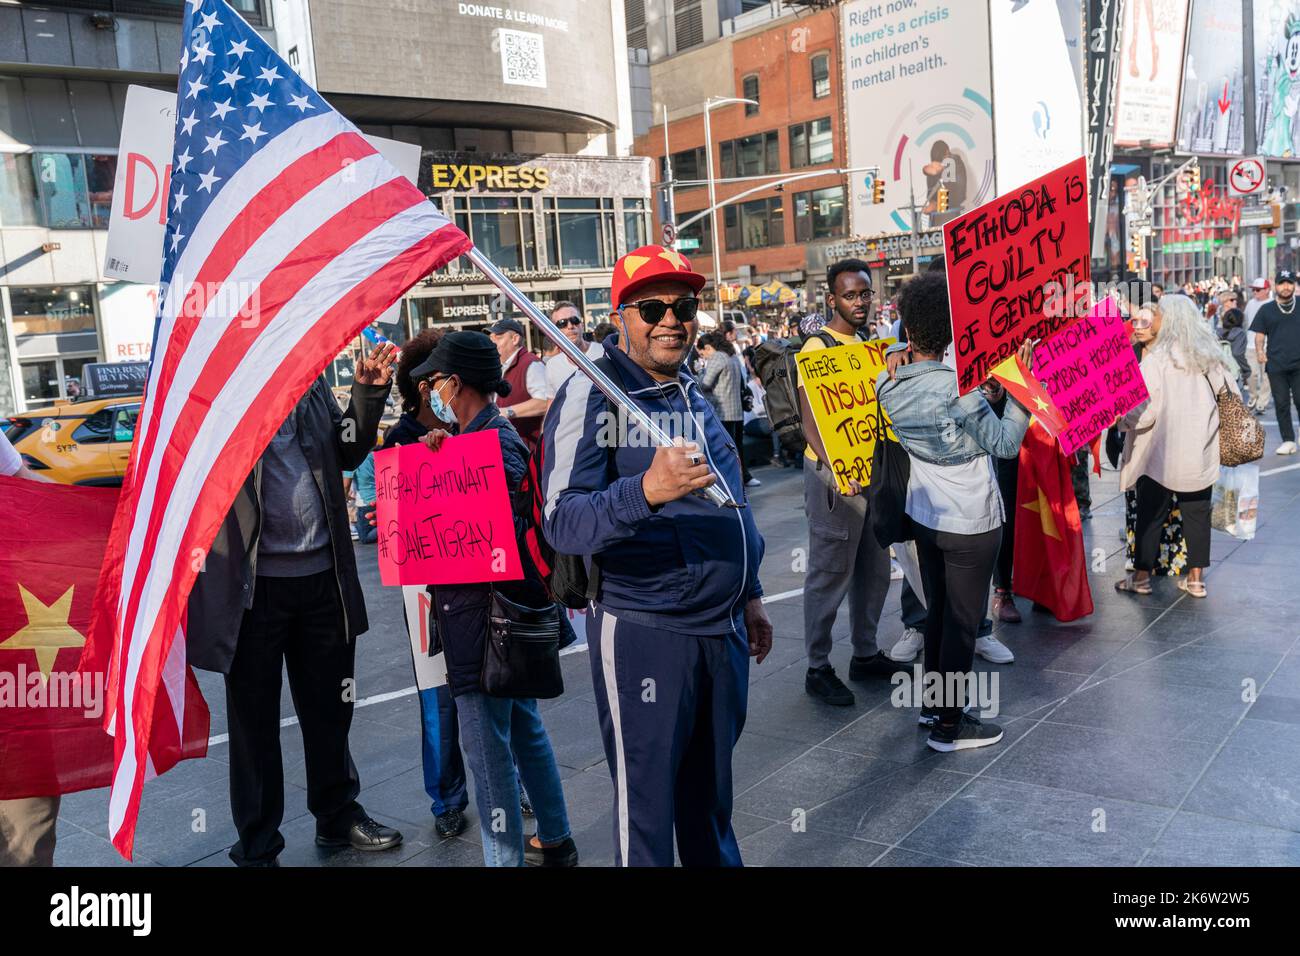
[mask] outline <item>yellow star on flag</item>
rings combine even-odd
[[[1035,404],[1040,411],[1047,411],[1050,407],[1048,403],[1038,396],[1034,396],[1034,400]]]
[[[1057,540],[1062,540],[1056,524],[1054,516],[1041,485],[1037,489],[1038,494],[1036,500],[1020,505],[1025,509],[1038,514],[1040,518],[1043,533],[1047,536]]]
[[[682,256],[675,250],[665,250],[659,254],[659,257],[673,264],[676,269],[680,271],[687,269],[686,263]]]
[[[641,267],[650,261],[649,257],[631,255],[627,255],[624,259],[624,268],[628,278],[632,278]]]
[[[43,680],[47,682],[60,649],[65,648],[80,648],[84,646],[86,638],[69,624],[69,619],[74,588],[70,587],[65,593],[51,604],[46,605],[19,584],[20,595],[28,620],[25,626],[0,643],[0,650],[34,650]]]

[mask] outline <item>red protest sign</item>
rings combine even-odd
[[[523,577],[499,439],[495,430],[447,438],[435,454],[420,442],[375,453],[376,516],[379,563],[383,585],[458,584],[518,580]]]
[[[1118,306],[1113,299],[1107,298],[1095,306],[1086,317],[1063,329],[1035,347],[1033,375],[1043,384],[1065,421],[1057,436],[1063,452],[1068,455],[1089,444],[1094,437],[1109,428],[1114,421],[1147,399],[1148,392]]]
[[[1044,339],[1082,315],[1090,305],[1090,254],[1085,160],[1081,157],[942,226],[956,367],[961,395],[975,389],[1027,339]]]

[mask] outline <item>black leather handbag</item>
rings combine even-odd
[[[905,512],[908,485],[910,480],[910,458],[899,442],[890,438],[884,420],[882,407],[878,402],[877,415],[876,443],[873,453],[870,483],[866,490],[872,532],[880,546],[887,549],[894,544],[912,539],[914,535],[911,518]]]
[[[559,657],[561,631],[560,608],[554,604],[542,609],[532,608],[513,602],[493,588],[490,595],[487,636],[480,682],[483,692],[493,697],[535,699],[550,699],[560,696],[564,689]]]

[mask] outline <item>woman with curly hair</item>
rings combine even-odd
[[[926,689],[919,723],[932,729],[927,745],[941,752],[987,746],[1002,739],[1002,730],[965,712],[965,691],[972,669],[977,637],[987,606],[989,589],[1000,548],[1005,511],[993,459],[1017,457],[1029,420],[1028,412],[1010,395],[1000,418],[979,389],[960,396],[955,371],[941,360],[952,339],[946,277],[940,273],[925,273],[904,284],[898,303],[911,355],[910,362],[880,376],[876,394],[911,464],[905,509],[913,524],[927,605],[924,652]],[[1028,368],[1033,361],[1032,343],[1026,341],[1017,353]]]

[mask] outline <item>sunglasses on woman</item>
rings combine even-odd
[[[697,317],[700,301],[697,297],[683,297],[670,304],[658,299],[649,299],[627,304],[623,308],[631,307],[637,309],[641,319],[648,324],[656,325],[663,320],[670,308],[678,320],[683,324],[694,321]]]

